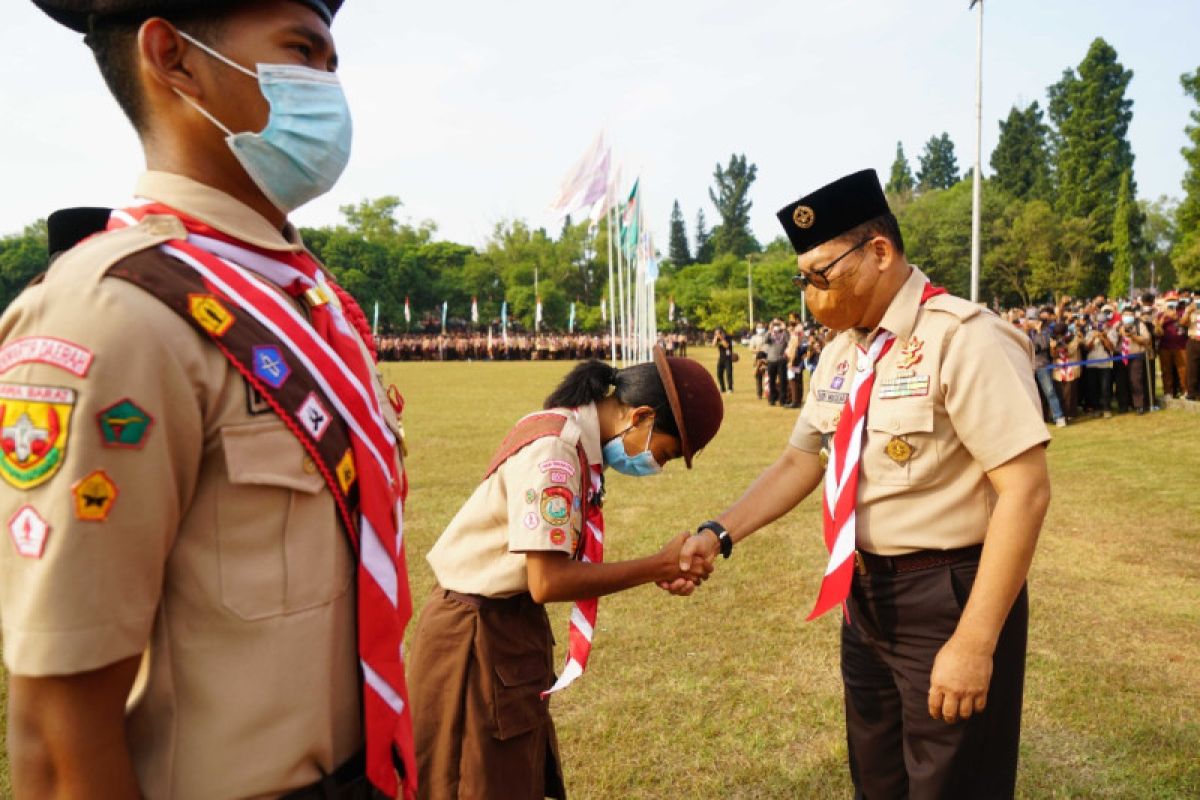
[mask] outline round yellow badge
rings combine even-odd
[[[886,446],[886,453],[896,464],[903,464],[910,460],[915,449],[907,442],[899,438],[892,438]]]
[[[793,213],[793,220],[796,225],[803,229],[808,229],[814,224],[815,218],[814,210],[809,207],[801,205],[796,207]]]

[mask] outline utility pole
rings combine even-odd
[[[755,325],[753,306],[752,262],[752,255],[748,253],[746,256],[747,266],[747,281],[748,303],[748,312],[749,328],[752,333]]]
[[[979,291],[981,248],[981,195],[982,187],[981,164],[982,102],[982,57],[983,35],[983,0],[972,0],[969,9],[978,6],[977,25],[977,65],[975,110],[976,114],[976,141],[973,180],[972,241],[970,300],[975,303],[979,303]]]

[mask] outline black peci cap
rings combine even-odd
[[[88,33],[90,20],[94,18],[119,17],[128,19],[145,18],[182,12],[195,12],[214,5],[213,0],[33,0],[34,4],[59,23],[80,33]],[[312,9],[322,16],[328,26],[344,0],[293,0]],[[223,8],[237,6],[239,2],[223,2],[216,5]],[[241,4],[251,5],[254,0],[242,0]]]
[[[867,169],[841,178],[786,206],[777,212],[777,216],[797,254],[802,254],[872,219],[891,212],[875,170]]]

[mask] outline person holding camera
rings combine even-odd
[[[1123,412],[1132,407],[1140,416],[1150,409],[1150,395],[1147,390],[1148,362],[1149,352],[1152,342],[1150,328],[1137,317],[1137,307],[1130,306],[1124,309],[1116,330],[1119,351],[1123,357],[1117,364],[1118,408]]]
[[[1052,341],[1052,351],[1056,365],[1053,371],[1053,377],[1060,395],[1064,419],[1072,419],[1077,415],[1079,402],[1079,392],[1081,369],[1077,364],[1080,360],[1083,338],[1078,322],[1073,321],[1057,332]]]
[[[790,336],[781,319],[774,318],[766,338],[764,348],[765,348],[767,365],[768,401],[770,405],[785,405],[787,360],[786,351]]]
[[[1193,297],[1190,301],[1186,298],[1180,300],[1181,314],[1181,325],[1186,332],[1187,340],[1185,347],[1185,359],[1184,380],[1186,388],[1186,399],[1194,401],[1200,401],[1200,312]]]
[[[1052,335],[1055,330],[1055,308],[1046,306],[1039,310],[1037,318],[1030,321],[1026,329],[1033,351],[1033,364],[1036,383],[1054,422],[1059,427],[1065,427],[1066,422],[1049,369],[1051,358]]]
[[[1085,373],[1085,391],[1090,407],[1105,418],[1111,417],[1112,393],[1112,362],[1108,360],[1116,347],[1101,324],[1088,327],[1084,335],[1083,349],[1089,362],[1098,362],[1089,364]],[[1107,319],[1101,311],[1101,320]]]
[[[1169,291],[1164,297],[1164,306],[1154,319],[1154,331],[1159,341],[1159,366],[1161,371],[1164,396],[1180,397],[1184,394],[1186,382],[1186,351],[1187,337],[1186,328],[1180,323],[1179,300],[1177,293]]]

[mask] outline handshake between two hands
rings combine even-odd
[[[707,530],[703,530],[698,533],[684,532],[676,535],[658,554],[661,565],[661,579],[655,582],[660,588],[674,595],[683,596],[691,595],[713,572],[715,559],[720,551],[719,543],[715,534]]]

